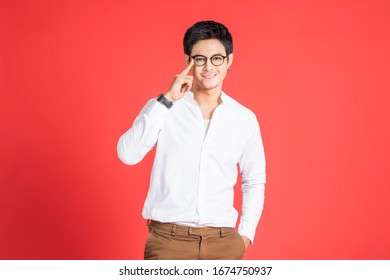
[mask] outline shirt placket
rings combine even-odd
[[[209,159],[208,152],[209,147],[212,140],[218,118],[218,116],[220,109],[219,105],[214,111],[212,119],[211,119],[208,131],[202,143],[201,150],[200,158],[199,173],[198,197],[198,203],[197,210],[199,217],[199,222],[201,225],[204,221],[201,219],[204,217],[203,213],[205,207],[204,202],[208,200],[205,199],[205,194],[207,187],[207,176],[206,176],[208,168],[207,169]],[[200,118],[203,123],[203,117],[200,111]]]

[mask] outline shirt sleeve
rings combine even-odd
[[[139,163],[149,151],[153,148],[157,141],[159,133],[170,111],[166,108],[155,99],[150,99],[142,109],[140,113],[136,118],[131,128],[124,133],[120,138],[117,145],[117,150],[119,159],[126,164],[133,165]]]
[[[255,121],[242,155],[239,162],[242,178],[242,209],[238,231],[240,235],[248,237],[253,244],[256,229],[262,213],[264,201],[264,192],[266,180],[265,165],[265,158],[263,145],[259,126],[255,116]]]

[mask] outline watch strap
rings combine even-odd
[[[163,93],[162,93],[157,97],[157,101],[161,103],[167,107],[169,110],[173,105],[173,103],[169,100],[166,98],[165,97]]]

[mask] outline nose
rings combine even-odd
[[[214,66],[211,62],[211,58],[207,58],[206,62],[203,66],[203,69],[206,70],[212,69]]]

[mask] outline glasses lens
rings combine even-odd
[[[215,55],[217,56],[213,56],[211,59],[212,64],[216,66],[218,66],[222,65],[224,61],[224,57],[220,55]]]
[[[207,59],[206,57],[200,56],[195,56],[194,58],[194,62],[197,66],[201,66],[205,64]]]

